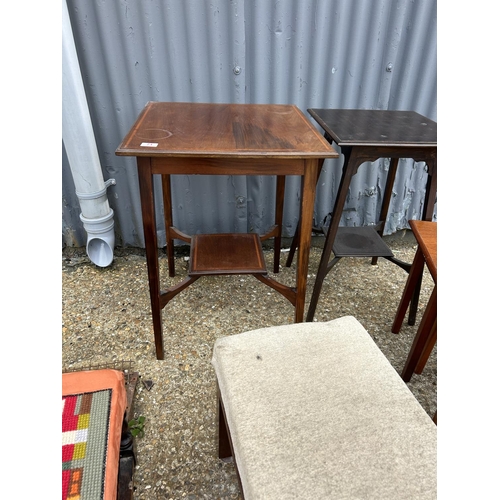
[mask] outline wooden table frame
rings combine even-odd
[[[159,103],[149,102],[116,151],[119,156],[137,156],[137,162],[154,334],[157,359],[164,359],[162,320],[162,310],[173,297],[199,278],[199,276],[189,276],[179,284],[165,290],[161,290],[158,257],[158,240],[156,228],[153,175],[161,175],[165,218],[169,275],[174,276],[173,241],[179,239],[191,244],[191,237],[175,228],[173,224],[170,175],[277,175],[276,217],[275,226],[259,239],[275,238],[274,272],[278,272],[285,183],[285,175],[298,175],[302,177],[300,237],[295,288],[282,285],[264,273],[247,272],[285,296],[295,308],[295,322],[303,322],[306,286],[316,183],[319,158],[338,158],[338,153],[333,149],[296,106],[286,105],[210,104],[201,103]],[[210,274],[229,274],[213,272]]]
[[[391,158],[379,221],[375,228],[378,235],[382,237],[391,199],[399,158],[409,158],[426,163],[428,176],[422,216],[422,220],[432,220],[437,189],[437,156],[436,123],[429,119],[411,111],[367,110],[337,110],[307,109],[311,115],[325,131],[325,137],[330,144],[334,142],[339,146],[344,157],[342,175],[332,214],[307,315],[306,321],[313,321],[324,278],[341,258],[337,257],[329,261],[340,223],[344,206],[352,179],[361,165],[366,162],[373,162],[381,158]],[[410,309],[409,324],[414,325],[421,283],[417,283]],[[332,126],[331,119],[336,114],[346,118],[341,126],[349,131],[344,135]],[[411,264],[403,262],[396,258],[383,256],[409,272]],[[289,265],[294,255],[291,251],[287,265]],[[378,257],[374,256],[371,263],[376,263]],[[359,228],[349,228],[354,232]]]
[[[403,380],[408,383],[414,373],[421,374],[426,363],[437,340],[437,222],[410,220],[410,226],[417,241],[418,245],[401,300],[399,304],[391,330],[394,333],[399,333],[416,285],[421,282],[425,264],[428,268],[435,285],[423,314],[421,321],[413,342],[408,356],[401,374]]]

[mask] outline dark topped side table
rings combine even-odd
[[[371,256],[374,264],[379,256],[388,259],[409,272],[411,264],[402,262],[395,258],[390,250],[382,239],[383,232],[389,208],[399,158],[411,158],[418,162],[425,162],[428,170],[428,177],[422,216],[423,220],[431,221],[436,198],[437,182],[437,123],[413,111],[333,109],[308,109],[309,113],[325,132],[325,138],[331,143],[335,142],[340,148],[344,158],[342,175],[331,218],[306,320],[313,320],[323,281],[326,275],[342,257],[362,257]],[[375,161],[380,158],[387,158],[391,159],[382,205],[379,223],[375,226],[361,227],[339,227],[344,206],[351,180],[362,163]],[[414,325],[420,287],[418,283],[410,310],[409,323]],[[294,256],[291,250],[287,264],[289,265]],[[332,251],[336,256],[329,262]]]
[[[297,107],[292,105],[276,105],[150,102],[145,107],[116,151],[117,156],[137,156],[137,162],[154,333],[157,359],[164,359],[162,320],[162,310],[172,298],[202,276],[226,274],[250,274],[280,293],[295,307],[295,323],[303,321],[316,180],[319,160],[323,158],[338,158],[338,154]],[[275,225],[264,235],[232,233],[190,236],[175,228],[172,217],[171,178],[172,174],[193,175],[277,175]],[[278,273],[285,180],[285,175],[299,175],[302,179],[302,196],[299,253],[295,287],[285,286],[268,276],[262,253],[261,241],[274,237],[274,271]],[[174,239],[179,239],[191,244],[191,257],[188,275],[181,283],[162,290],[160,284],[153,179],[154,174],[161,174],[165,219],[169,275],[174,276]]]

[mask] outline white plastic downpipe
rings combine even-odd
[[[66,150],[77,194],[82,212],[80,218],[87,233],[87,243],[86,248],[87,254],[92,262],[101,267],[106,267],[112,264],[115,240],[113,211],[110,207],[106,193],[108,186],[117,184],[114,178],[104,182],[94,134],[77,56],[66,0],[62,0],[62,22],[63,34],[62,67],[62,110],[63,114],[62,131],[64,145]]]

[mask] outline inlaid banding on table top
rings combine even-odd
[[[136,136],[141,139],[150,141],[154,140],[165,139],[170,137],[174,134],[171,131],[162,129],[148,129],[142,130],[137,132]]]
[[[135,123],[116,151],[117,155],[131,156],[220,157],[239,157],[258,158],[264,156],[272,158],[337,158],[338,154],[304,114],[295,105],[252,104],[178,103],[162,102],[148,102]],[[151,143],[156,143],[154,150],[147,146]],[[162,138],[162,133],[169,135]]]

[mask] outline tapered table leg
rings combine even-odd
[[[289,253],[286,262],[286,267],[290,267],[293,261],[294,256],[297,248],[300,237],[300,229],[301,219],[299,215],[298,223],[291,243]],[[316,184],[318,183],[324,161],[324,159],[320,159],[318,169],[317,175]],[[330,144],[332,143],[331,137],[329,140]]]
[[[285,176],[279,175],[281,176],[277,176],[276,198],[275,219],[275,223],[278,229],[278,235],[274,239],[274,273],[279,273],[279,268],[281,249],[281,240],[283,220],[284,197],[285,191]]]
[[[175,276],[174,246],[174,240],[170,230],[173,226],[172,204],[171,197],[171,176],[167,174],[162,174],[162,188],[164,207],[164,213],[166,237],[166,247],[169,273],[170,278]]]
[[[305,172],[303,177],[301,214],[300,225],[300,236],[297,261],[297,269],[296,273],[297,279],[297,297],[295,307],[295,323],[302,322],[304,317],[305,301],[308,267],[310,247],[312,236],[312,225],[317,174],[319,163],[317,159],[304,160],[305,164]]]
[[[138,157],[137,161],[142,214],[149,284],[151,305],[156,353],[157,360],[164,360],[162,322],[162,310],[160,296],[160,282],[158,256],[157,238],[155,218],[154,194],[153,177],[151,167],[151,159],[147,157]]]

